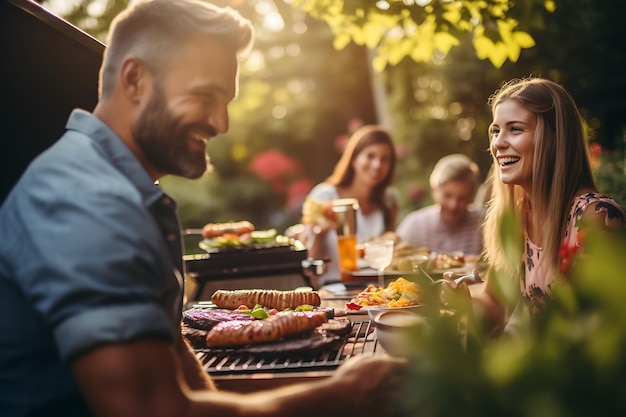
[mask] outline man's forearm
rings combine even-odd
[[[216,386],[208,373],[204,370],[202,365],[196,356],[189,342],[181,335],[177,343],[176,350],[185,382],[192,391],[207,389],[215,390]]]
[[[305,416],[313,414],[329,417],[343,417],[359,410],[361,396],[350,392],[349,387],[345,387],[332,378],[324,378],[310,382],[303,382],[276,388],[243,394],[229,391],[217,391],[207,392],[197,391],[189,393],[193,405],[189,415],[200,415],[210,410],[213,415],[244,416],[255,417],[282,417]],[[205,407],[210,403],[210,408]]]

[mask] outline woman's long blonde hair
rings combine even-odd
[[[555,269],[558,265],[558,256],[567,217],[576,193],[584,188],[596,190],[590,163],[588,143],[580,114],[572,97],[563,87],[549,80],[537,78],[512,79],[488,99],[494,113],[497,106],[507,100],[513,100],[536,115],[537,121],[534,137],[534,155],[532,167],[532,189],[529,197],[519,185],[507,185],[498,180],[499,170],[498,162],[493,154],[492,184],[492,195],[487,207],[486,221],[484,229],[486,258],[492,265],[501,270],[517,273],[519,264],[513,265],[506,258],[501,235],[503,219],[507,218],[506,213],[512,212],[521,229],[526,231],[526,213],[532,217],[532,234],[534,243],[543,248],[545,264]]]

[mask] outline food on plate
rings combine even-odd
[[[379,307],[402,307],[422,304],[422,288],[416,283],[408,280],[402,277],[400,277],[389,283],[386,288],[379,287],[374,284],[367,285],[367,288],[355,296],[347,305],[348,309],[354,310],[358,310],[364,307],[374,306]]]
[[[423,247],[414,247],[406,241],[401,240],[399,236],[394,232],[388,231],[381,236],[381,239],[388,239],[394,241],[394,251],[391,264],[384,270],[389,271],[398,271],[403,272],[412,271],[412,267],[410,259],[412,256],[419,255],[425,255],[430,256],[430,248],[425,246]]]
[[[233,310],[239,308],[240,305],[251,306],[260,305],[272,309],[283,310],[288,308],[293,309],[303,305],[320,306],[321,300],[318,291],[295,291],[291,290],[287,291],[258,289],[240,289],[238,290],[218,290],[213,293],[211,300],[218,308],[224,308]]]
[[[202,235],[206,238],[229,237],[238,237],[242,235],[248,234],[255,230],[255,226],[249,221],[236,221],[238,222],[218,223],[207,223],[202,229]]]
[[[475,261],[475,257],[466,257],[463,252],[435,253],[428,246],[418,247],[413,247],[407,242],[402,240],[393,232],[385,232],[380,238],[394,240],[394,252],[391,264],[384,270],[391,271],[405,272],[413,270],[411,262],[411,258],[417,255],[425,255],[430,257],[429,261],[424,265],[424,269],[434,271],[465,267],[468,262]]]
[[[465,258],[463,252],[454,252],[450,253],[438,253],[433,256],[429,264],[429,269],[434,270],[443,270],[453,268],[459,268],[465,266]]]
[[[328,321],[327,315],[322,312],[280,312],[264,320],[244,321],[239,320],[225,321],[217,324],[206,334],[206,343],[208,347],[232,347],[273,342],[309,331]]]
[[[208,226],[215,227],[215,230],[224,230],[222,234],[212,237],[207,237],[207,235],[213,235],[220,232],[212,230],[203,236],[206,238],[199,242],[199,246],[209,252],[213,252],[217,250],[236,248],[256,247],[263,246],[283,246],[296,245],[294,240],[279,234],[276,228],[264,230],[254,230],[254,226],[244,226],[232,228],[223,225],[236,224],[234,223],[226,223],[222,224],[211,224],[205,226],[205,231]],[[247,223],[251,225],[249,222],[237,222],[240,223]]]

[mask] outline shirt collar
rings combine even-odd
[[[79,109],[74,109],[66,125],[66,129],[77,131],[86,135],[99,145],[105,157],[131,181],[140,192],[147,205],[151,205],[162,198],[165,195],[158,185],[154,182],[140,162],[123,141],[102,121],[89,112]]]

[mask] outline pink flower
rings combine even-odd
[[[294,176],[300,173],[301,168],[299,163],[295,160],[287,156],[279,150],[271,149],[257,154],[251,159],[249,166],[249,170],[263,180],[272,181],[280,180],[286,177]]]

